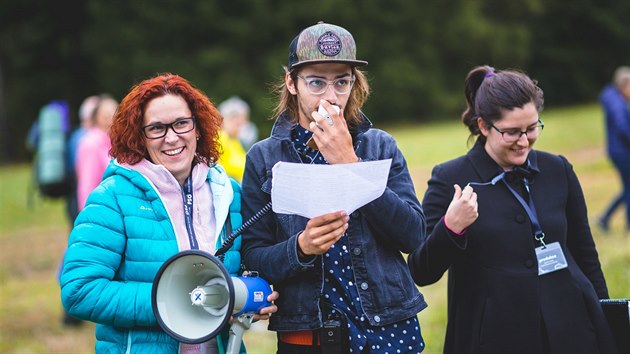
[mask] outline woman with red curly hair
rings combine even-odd
[[[180,343],[160,329],[152,308],[152,282],[164,262],[179,251],[197,249],[214,254],[227,236],[228,230],[240,227],[242,220],[240,213],[240,187],[217,162],[220,152],[218,140],[222,119],[221,115],[205,95],[179,75],[163,74],[146,80],[133,87],[116,111],[110,131],[112,146],[110,153],[113,158],[100,183],[88,197],[84,210],[80,213],[72,230],[61,276],[62,301],[68,313],[75,317],[96,323],[96,352],[121,353],[150,352],[160,353],[203,352],[227,345],[220,334],[214,339],[198,345]],[[224,255],[224,265],[233,276],[240,272],[240,242],[238,238]],[[259,318],[265,318],[277,309],[274,304],[261,310]],[[276,291],[268,297],[269,302],[277,299],[278,295]]]

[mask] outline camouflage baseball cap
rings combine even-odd
[[[290,70],[305,64],[313,64],[325,62],[333,62],[346,63],[352,66],[359,66],[368,65],[367,61],[359,60],[356,59],[356,45],[352,35],[345,29],[335,25],[320,22],[303,30],[299,35],[294,38],[289,47],[288,68]]]

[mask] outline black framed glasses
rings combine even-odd
[[[163,138],[166,134],[170,127],[176,134],[183,134],[192,131],[195,127],[195,116],[191,117],[185,118],[180,118],[173,122],[168,124],[162,123],[158,123],[147,125],[142,127],[143,132],[146,138],[151,139],[156,139]]]
[[[533,126],[529,127],[526,131],[522,131],[518,128],[501,130],[499,129],[491,123],[489,125],[502,135],[503,140],[507,143],[513,143],[519,140],[522,135],[524,135],[528,138],[534,139],[538,137],[542,131],[544,127],[544,122],[539,118],[537,123]]]
[[[355,76],[348,76],[336,79],[331,81],[320,78],[312,77],[304,77],[298,74],[297,77],[305,81],[308,91],[312,94],[316,95],[320,95],[325,92],[329,85],[332,85],[335,92],[341,95],[349,93],[352,87],[355,80]]]

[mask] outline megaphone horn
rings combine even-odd
[[[231,277],[219,259],[205,252],[198,250],[186,250],[178,253],[167,260],[160,268],[153,282],[152,295],[152,307],[158,323],[163,330],[178,341],[189,344],[203,343],[217,336],[233,316],[247,317],[249,321],[239,318],[231,328],[228,351],[238,353],[243,331],[249,327],[253,314],[258,313],[261,308],[272,305],[266,299],[273,292],[268,283],[262,278],[255,276]]]

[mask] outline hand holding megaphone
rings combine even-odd
[[[278,308],[274,303],[279,297],[279,293],[277,291],[273,291],[267,298],[267,303],[270,303],[271,305],[263,307],[257,314],[254,314],[253,320],[256,321],[263,320],[267,320],[270,318],[271,314],[277,312]],[[241,276],[250,276],[255,275],[250,272],[246,271]]]
[[[178,253],[166,261],[159,270],[153,284],[152,293],[152,307],[158,323],[165,332],[180,342],[191,344],[203,343],[217,336],[234,316],[234,321],[230,328],[230,334],[226,353],[238,353],[244,330],[248,329],[258,313],[261,319],[278,309],[270,301],[277,299],[278,295],[265,280],[252,273],[245,276],[231,277],[219,259],[205,252],[197,250],[189,250]]]

